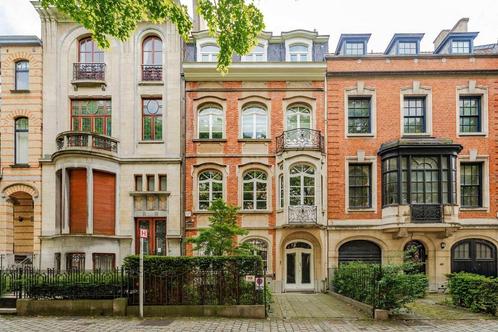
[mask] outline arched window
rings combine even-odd
[[[223,111],[215,106],[210,106],[205,108],[204,108],[199,112],[198,121],[198,137],[201,139],[221,139],[223,136]]]
[[[200,57],[199,61],[204,62],[216,62],[220,50],[218,46],[213,44],[206,44],[201,46],[200,53]]]
[[[253,62],[261,62],[266,60],[265,57],[265,46],[261,44],[258,44],[253,48],[251,52],[246,55],[242,57],[242,61]]]
[[[308,61],[308,46],[304,44],[294,44],[289,47],[289,58],[291,62],[299,62]]]
[[[263,139],[267,138],[267,114],[266,110],[258,106],[252,106],[243,110],[242,115],[242,137],[250,139]]]
[[[357,261],[367,263],[381,264],[381,250],[379,246],[373,242],[365,240],[355,240],[344,243],[339,249],[339,264]]]
[[[243,180],[243,210],[263,210],[267,209],[267,175],[264,171],[258,170],[251,170],[244,173]]]
[[[15,63],[15,90],[29,90],[29,62],[25,60],[22,60]]]
[[[244,243],[248,243],[252,245],[254,249],[253,254],[261,257],[263,262],[264,270],[267,271],[268,269],[268,244],[265,240],[259,239],[250,239],[245,241],[244,242]]]
[[[28,137],[29,131],[28,122],[28,118],[24,117],[20,117],[15,120],[15,164],[28,164],[29,160],[28,153]]]
[[[80,63],[104,63],[104,53],[96,44],[91,37],[83,39],[79,41],[79,59],[78,57]]]
[[[452,248],[451,253],[451,273],[462,272],[467,272],[496,277],[497,275],[497,263],[496,246],[488,241],[480,239],[467,239],[456,243]]]
[[[300,205],[313,206],[315,203],[315,170],[313,166],[306,164],[298,164],[291,167],[290,172],[289,179],[290,177],[289,194],[290,198],[289,203],[291,205]]]
[[[305,106],[300,105],[296,105],[287,109],[286,115],[287,123],[287,130],[297,129],[298,128],[302,128],[311,129],[311,112],[309,108]]]
[[[158,81],[162,80],[162,41],[159,37],[155,36],[150,36],[145,39],[143,43],[142,54],[142,80],[147,81]]]
[[[217,199],[221,199],[223,196],[223,177],[221,171],[211,170],[207,170],[200,173],[198,177],[198,187],[199,209],[202,210],[207,210],[213,201]]]

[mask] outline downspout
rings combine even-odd
[[[325,183],[324,188],[325,196],[325,206],[326,230],[326,257],[327,277],[327,281],[326,289],[330,288],[331,282],[330,268],[329,261],[329,229],[328,206],[328,143],[329,145],[328,136],[328,87],[327,64],[327,59],[325,56],[325,62],[326,64],[324,76],[325,75],[324,99],[325,119],[325,131],[324,135],[325,139]]]
[[[186,149],[186,115],[185,92],[185,79],[183,69],[183,56],[184,42],[182,39],[181,60],[181,79],[180,96],[181,100],[180,111],[180,145],[181,161],[180,174],[181,178],[180,185],[181,183],[180,204],[180,229],[181,233],[180,248],[180,255],[182,256],[186,254],[185,245],[185,215],[186,207],[185,203],[186,191],[186,162],[185,164],[186,158],[185,159]]]

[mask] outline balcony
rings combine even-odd
[[[73,63],[73,79],[72,84],[76,86],[88,86],[97,85],[105,86],[105,71],[106,67],[105,63]]]
[[[277,153],[281,153],[285,151],[292,150],[314,150],[324,152],[324,138],[320,131],[311,129],[303,128],[299,128],[286,131],[276,138],[277,149]]]
[[[162,81],[162,65],[142,65],[142,81],[148,81],[146,82],[153,81]]]
[[[443,206],[440,204],[411,204],[410,209],[411,223],[442,223],[444,214],[443,213]]]
[[[316,224],[317,222],[317,206],[299,205],[294,206],[288,206],[288,223],[293,225],[297,225]]]
[[[115,139],[108,136],[102,135],[96,133],[69,131],[58,134],[56,138],[56,145],[58,151],[70,150],[91,151],[109,153],[116,154],[118,151],[118,140]]]

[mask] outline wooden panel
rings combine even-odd
[[[14,254],[32,254],[33,252],[33,202],[30,195],[22,192],[18,192],[11,196],[14,202],[13,207],[14,244]]]
[[[93,176],[93,226],[94,234],[115,235],[115,193],[116,183],[115,174],[96,171],[94,171]]]
[[[87,182],[86,169],[73,169],[69,171],[70,187],[70,230],[71,234],[79,234],[86,233],[87,221]]]

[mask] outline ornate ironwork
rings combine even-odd
[[[77,81],[80,80],[86,80],[105,81],[105,69],[106,67],[105,63],[73,63],[73,80]]]
[[[411,222],[416,223],[439,223],[443,222],[443,206],[440,204],[410,204],[411,212]]]
[[[317,206],[300,205],[295,206],[289,206],[288,211],[288,220],[289,224],[315,224],[317,221]]]
[[[84,132],[69,131],[59,134],[56,138],[56,142],[57,150],[63,150],[67,149],[80,148],[86,150],[91,149],[107,151],[113,153],[117,153],[118,149],[118,140],[115,139],[108,136],[102,135],[96,133]]]
[[[286,131],[276,138],[277,150],[277,154],[287,150],[313,150],[324,151],[324,138],[320,131],[311,129],[303,128],[299,128]]]
[[[142,65],[142,80],[145,81],[161,81],[162,79],[162,65]]]

